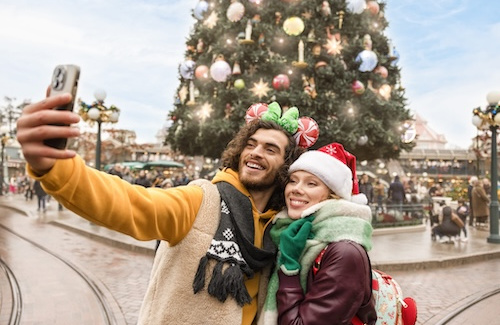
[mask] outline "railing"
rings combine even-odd
[[[372,213],[372,224],[374,228],[378,228],[397,227],[404,226],[421,225],[428,215],[429,211],[429,205],[425,203],[413,203],[411,204],[405,204],[399,205],[389,204],[385,204],[380,208],[375,204],[371,205]]]

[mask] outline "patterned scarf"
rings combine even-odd
[[[232,296],[240,306],[251,303],[251,298],[244,284],[245,277],[252,278],[254,273],[273,263],[276,255],[276,248],[268,233],[271,226],[267,228],[264,237],[262,249],[254,246],[254,223],[252,211],[252,205],[248,197],[226,182],[220,182],[216,184],[221,197],[221,211],[219,225],[206,255],[201,258],[193,284],[194,294],[205,288],[205,275],[210,260],[215,260],[216,264],[213,268],[211,280],[208,285],[208,293],[224,303],[228,296]]]
[[[372,240],[371,211],[368,206],[354,203],[344,200],[326,200],[305,211],[302,216],[314,215],[313,226],[310,233],[314,234],[314,239],[308,239],[300,260],[301,267],[300,274],[300,280],[304,293],[306,289],[307,277],[310,269],[314,261],[318,255],[329,243],[342,240],[350,240],[362,245],[368,252],[372,247]],[[268,291],[264,307],[264,311],[258,324],[273,325],[277,324],[277,307],[276,296],[279,286],[278,270],[279,266],[278,264],[272,275],[268,285]],[[280,235],[294,220],[290,219],[285,211],[281,211],[275,218],[275,223],[272,228],[270,234],[275,244],[279,246]]]

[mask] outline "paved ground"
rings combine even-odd
[[[411,230],[400,228],[397,232],[377,230],[374,236],[374,248],[370,253],[374,267],[384,270],[398,280],[406,296],[411,296],[417,301],[419,312],[417,324],[441,324],[442,319],[451,319],[451,314],[468,306],[474,305],[452,320],[448,324],[500,324],[494,307],[500,305],[500,294],[481,300],[491,292],[500,292],[500,244],[487,244],[488,230],[471,228],[468,241],[448,244],[431,241],[429,227],[424,225]],[[89,223],[68,211],[57,211],[57,203],[53,201],[45,214],[36,212],[36,201],[26,202],[22,196],[0,197],[0,205],[17,210],[29,218],[9,218],[7,222],[32,236],[43,239],[55,249],[61,249],[66,256],[70,256],[85,267],[109,288],[121,309],[128,324],[135,324],[139,307],[147,284],[152,261],[154,242],[140,242],[131,238]],[[2,223],[7,219],[0,216]]]

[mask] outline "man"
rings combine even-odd
[[[367,174],[362,174],[360,183],[359,184],[359,191],[365,195],[367,199],[369,204],[373,203],[374,193],[373,185],[371,183]]]
[[[152,183],[147,176],[145,170],[140,170],[139,173],[138,177],[134,179],[134,184],[139,185],[140,185],[147,188],[152,186]]]
[[[403,202],[405,198],[405,192],[403,184],[402,184],[398,175],[394,176],[394,180],[390,185],[388,191],[388,199],[390,199],[391,203],[394,207],[400,211],[402,211],[402,208]]]
[[[489,209],[490,199],[487,194],[484,188],[484,183],[480,180],[474,180],[472,184],[473,186],[471,193],[471,205],[474,212],[474,220],[476,227],[479,223],[484,225],[487,221],[489,216]]]
[[[473,176],[469,179],[469,183],[467,189],[467,195],[470,212],[469,215],[469,226],[473,226],[474,222],[474,215],[472,203],[472,191],[474,182],[475,182],[479,179],[475,176]]]
[[[167,190],[132,185],[118,178],[85,166],[84,161],[71,150],[59,150],[43,145],[44,139],[79,136],[79,129],[54,125],[70,125],[79,121],[79,116],[72,112],[51,109],[69,103],[70,95],[60,95],[26,106],[17,125],[17,136],[28,164],[27,169],[31,176],[41,181],[46,191],[71,210],[92,222],[129,235],[140,240],[158,239],[169,243],[161,245],[155,257],[151,278],[139,318],[139,324],[253,324],[263,303],[267,288],[267,277],[276,254],[266,230],[272,218],[284,204],[283,196],[284,180],[288,167],[300,152],[292,135],[274,122],[257,120],[244,127],[229,144],[221,159],[223,168],[212,181],[198,180],[187,186],[175,187]]]

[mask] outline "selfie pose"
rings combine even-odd
[[[129,235],[140,240],[162,240],[156,255],[149,284],[139,317],[139,324],[248,324],[253,324],[264,302],[269,275],[275,258],[276,248],[270,239],[268,227],[275,214],[284,207],[283,192],[287,169],[300,152],[293,134],[298,131],[298,111],[288,119],[281,116],[281,109],[277,103],[269,104],[270,113],[245,125],[228,145],[221,158],[222,168],[211,181],[198,180],[186,185],[166,189],[133,185],[118,177],[89,167],[74,151],[53,148],[43,142],[48,139],[75,137],[79,135],[78,129],[68,126],[79,121],[78,115],[73,112],[53,109],[72,101],[71,95],[57,95],[27,106],[17,124],[18,139],[21,144],[29,175],[42,183],[43,188],[67,208],[94,223]]]

